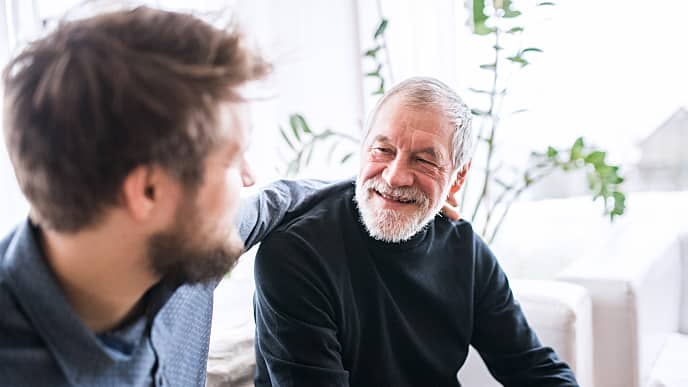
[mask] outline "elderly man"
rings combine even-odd
[[[239,206],[239,187],[253,183],[244,158],[249,126],[245,100],[239,92],[243,84],[263,76],[270,67],[246,45],[237,30],[219,30],[190,15],[139,8],[62,24],[54,32],[33,43],[9,63],[5,75],[5,131],[7,147],[19,184],[31,205],[31,216],[0,242],[0,385],[11,386],[204,386],[214,286],[234,264],[243,247],[259,241],[276,224],[303,203],[314,186],[306,184],[278,183],[243,207],[239,231],[233,226]]]
[[[494,376],[506,386],[577,386],[570,368],[549,348],[543,347],[529,326],[493,254],[466,221],[452,221],[436,215],[447,197],[460,189],[469,168],[469,151],[471,147],[470,112],[454,91],[435,79],[414,78],[397,85],[382,98],[372,115],[362,148],[361,169],[354,186],[350,181],[319,191],[314,207],[271,234],[260,246],[255,267],[257,287],[255,297],[257,386],[458,386],[457,372],[466,359],[469,343],[479,351]]]

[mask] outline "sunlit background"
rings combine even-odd
[[[255,127],[249,156],[260,185],[286,175],[288,164],[295,156],[279,133],[280,125],[290,135],[289,114],[302,113],[312,131],[321,132],[328,129],[357,137],[377,96],[372,95],[378,84],[365,74],[375,69],[375,62],[361,54],[376,44],[373,35],[382,16],[389,22],[384,36],[387,50],[380,55],[387,87],[414,74],[434,76],[455,87],[471,106],[480,104],[480,97],[466,89],[489,87],[489,75],[478,65],[491,62],[491,43],[484,37],[472,35],[467,23],[469,16],[462,1],[365,1],[339,0],[173,1],[137,2],[165,8],[191,11],[219,21],[235,17],[274,62],[276,70],[271,78],[256,88],[254,111]],[[541,48],[527,57],[531,64],[510,76],[508,97],[504,100],[503,112],[527,109],[523,114],[503,115],[495,153],[510,164],[523,165],[531,151],[572,144],[579,135],[607,152],[608,161],[621,165],[625,176],[633,175],[642,156],[642,145],[662,124],[688,104],[688,55],[685,48],[688,26],[684,21],[688,4],[682,0],[642,1],[564,1],[548,7],[533,7],[534,2],[522,1],[515,4],[529,11],[516,46]],[[29,41],[43,33],[67,12],[76,13],[112,6],[119,2],[82,2],[66,0],[5,1],[1,16],[0,53],[3,63]],[[335,178],[356,174],[356,155],[339,164],[349,151],[356,151],[355,143],[341,140],[333,152],[328,144],[316,147],[308,166],[292,176]],[[6,231],[26,214],[27,206],[16,186],[4,147],[0,155],[0,231]],[[554,184],[540,183],[524,195],[524,199],[586,193],[571,178],[563,178]],[[685,146],[686,118],[683,112],[682,143],[667,135],[667,147]],[[652,190],[646,184],[639,189]]]
[[[517,187],[535,176],[526,172],[535,151],[545,158],[568,157],[575,140],[582,137],[590,163],[565,174],[560,168],[518,194],[493,247],[509,276],[517,278],[556,279],[565,268],[583,258],[600,261],[600,272],[617,279],[620,266],[632,273],[650,265],[640,258],[655,256],[685,231],[688,208],[688,59],[688,3],[684,0],[629,1],[615,0],[562,0],[553,5],[540,5],[544,1],[513,1],[514,7],[522,12],[511,27],[524,30],[502,36],[499,45],[511,67],[501,70],[497,91],[509,91],[498,105],[499,129],[492,142],[494,157],[487,169],[504,174],[506,180],[492,183],[493,196],[500,185]],[[244,196],[278,178],[305,178],[337,179],[356,175],[358,168],[358,141],[383,79],[385,89],[410,76],[433,76],[454,87],[477,114],[488,109],[495,49],[492,35],[480,36],[472,33],[471,16],[463,0],[250,0],[216,1],[163,0],[130,2],[195,13],[220,26],[234,18],[276,67],[268,80],[252,86],[246,91],[254,101],[252,108],[254,126],[248,158],[257,178],[257,186],[243,191]],[[49,31],[59,20],[122,6],[118,1],[85,2],[69,0],[4,0],[0,12],[0,62],[4,63],[31,40]],[[243,259],[230,278],[219,286],[215,316],[230,338],[252,339],[251,293],[253,289],[252,259]],[[29,209],[17,186],[4,145],[0,147],[0,236],[25,217]],[[618,193],[624,195],[626,213],[611,223],[603,202],[587,184],[593,164],[626,178]],[[476,114],[476,132],[483,128],[468,184],[466,202],[477,199],[486,165],[485,147],[489,124]],[[474,226],[489,240],[508,199],[481,208]],[[483,231],[482,223],[489,210],[494,211],[491,229]],[[471,206],[462,207],[463,217],[472,219]],[[688,317],[688,296],[684,296],[684,312]],[[523,53],[508,61],[508,52]],[[652,288],[652,294],[662,294],[666,289]],[[679,275],[673,268],[662,275]]]

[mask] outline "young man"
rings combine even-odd
[[[9,63],[5,73],[5,139],[20,187],[31,205],[31,217],[0,241],[0,384],[10,386],[204,386],[214,287],[225,273],[232,268],[242,250],[258,241],[288,214],[292,214],[317,185],[277,183],[243,208],[239,233],[234,226],[239,206],[238,189],[253,183],[244,156],[249,126],[241,85],[267,74],[269,67],[260,56],[245,46],[240,32],[219,30],[189,15],[141,7],[62,24],[51,34],[33,43]]]
[[[426,78],[413,78],[398,85],[384,96],[373,113],[362,149],[361,168],[355,184],[350,181],[318,192],[315,205],[303,215],[278,228],[261,245],[255,263],[256,287],[255,295],[257,386],[458,386],[457,373],[467,357],[469,343],[477,349],[495,377],[506,386],[577,386],[572,370],[549,348],[542,346],[513,297],[505,275],[492,253],[466,222],[436,216],[447,197],[459,191],[470,165],[471,113],[455,92],[439,81]]]

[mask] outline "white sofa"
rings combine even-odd
[[[543,344],[552,347],[557,353],[573,370],[580,385],[584,387],[593,386],[592,337],[592,308],[590,298],[585,288],[577,285],[558,281],[536,280],[514,280],[511,284],[515,296],[519,301],[531,327],[535,330]],[[476,351],[472,347],[468,359],[458,374],[461,385],[469,387],[473,386],[486,387],[500,386],[489,373]]]
[[[688,192],[628,194],[628,213],[611,224],[599,216],[599,210],[585,198],[562,199],[520,204],[511,214],[498,242],[493,246],[511,277],[536,276],[574,283],[587,289],[593,304],[593,341],[594,385],[600,387],[688,387],[688,236]],[[537,219],[524,227],[520,219]]]
[[[596,259],[592,257],[575,263],[559,275],[560,279],[584,286],[590,293],[593,301],[593,316],[594,356],[596,367],[595,381],[598,386],[621,387],[688,387],[688,235],[664,234],[652,239],[638,234],[638,238],[631,238],[623,248],[627,254],[621,254],[613,258]]]

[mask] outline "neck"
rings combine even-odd
[[[120,325],[137,312],[137,306],[145,292],[160,279],[149,270],[145,252],[145,238],[137,237],[125,228],[114,229],[107,226],[102,226],[95,230],[80,231],[73,234],[65,234],[47,230],[42,231],[42,240],[46,257],[61,287],[68,302],[85,325],[96,333],[110,330]]]

